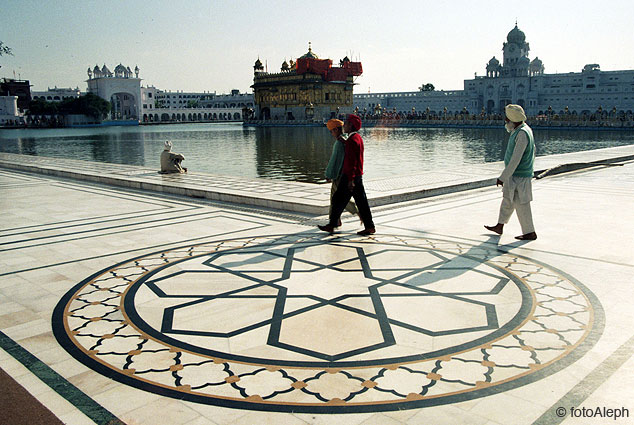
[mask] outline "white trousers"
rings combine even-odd
[[[519,203],[519,197],[516,192],[512,201],[505,197],[504,196],[500,208],[498,223],[507,224],[514,210],[516,211],[518,219],[520,223],[523,235],[529,233],[535,232],[530,204],[530,202],[523,203]]]

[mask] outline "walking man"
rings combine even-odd
[[[344,122],[338,119],[330,119],[326,125],[334,140],[333,148],[331,157],[325,171],[325,176],[328,182],[332,182],[331,189],[329,215],[332,213],[332,200],[339,184],[345,155],[345,143],[343,140],[343,128]],[[360,215],[353,200],[350,200],[344,209],[354,215]],[[341,226],[341,221],[338,222],[338,227]]]
[[[526,117],[524,110],[520,105],[509,104],[505,108],[505,128],[510,134],[504,160],[505,168],[495,184],[503,186],[503,197],[499,213],[498,223],[494,226],[485,226],[486,229],[501,235],[505,224],[507,223],[515,210],[522,229],[522,235],[515,238],[519,240],[533,240],[537,239],[532,217],[530,203],[532,199],[532,191],[531,180],[533,176],[533,170],[535,155],[535,148],[533,134],[531,128],[525,123]]]
[[[357,234],[364,236],[370,235],[375,233],[375,228],[362,180],[363,168],[363,157],[364,147],[362,138],[358,132],[361,127],[361,119],[355,115],[348,115],[343,127],[344,132],[348,133],[348,138],[344,141],[345,145],[343,166],[338,186],[332,198],[332,207],[328,224],[318,226],[320,230],[333,233],[339,222],[341,215],[351,198],[354,198],[361,219],[365,226],[364,230],[357,232]]]

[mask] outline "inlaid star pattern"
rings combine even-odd
[[[53,315],[53,330],[60,344],[82,363],[118,381],[145,390],[193,402],[245,409],[322,413],[370,412],[423,407],[471,399],[507,390],[540,379],[568,365],[592,347],[603,329],[603,311],[596,297],[578,281],[546,265],[490,246],[408,236],[383,235],[366,238],[351,236],[328,238],[313,233],[213,241],[150,254],[107,268],[81,282],[61,299]]]
[[[146,309],[141,303],[133,302],[141,317],[164,305],[160,331],[177,339],[183,337],[206,350],[223,351],[226,339],[256,332],[266,333],[266,345],[301,354],[301,358],[335,362],[400,344],[395,334],[407,334],[402,343],[413,338],[411,334],[430,337],[463,336],[452,341],[467,341],[470,333],[481,337],[483,332],[499,329],[500,325],[496,304],[513,302],[516,310],[522,303],[520,292],[515,288],[505,289],[512,279],[495,269],[480,267],[477,262],[432,250],[370,247],[367,253],[365,247],[336,242],[326,247],[322,244],[266,250],[248,249],[218,253],[178,264],[178,271],[171,271],[168,265],[143,283],[157,299]],[[148,299],[150,294],[139,290],[136,297]],[[467,274],[469,285],[460,282]]]

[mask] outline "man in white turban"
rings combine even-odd
[[[502,234],[504,225],[508,222],[513,212],[516,211],[522,230],[522,235],[515,238],[519,240],[533,240],[537,238],[533,222],[530,204],[532,200],[532,191],[531,180],[533,176],[533,170],[535,155],[535,147],[533,134],[531,128],[525,123],[526,117],[523,108],[519,105],[510,104],[505,107],[505,128],[510,134],[504,160],[505,168],[495,184],[503,186],[503,198],[500,208],[498,222],[495,226],[485,226],[485,228],[498,234]]]
[[[181,154],[171,153],[172,143],[169,141],[165,141],[164,145],[164,149],[160,156],[161,168],[160,174],[177,173],[187,173],[187,168],[182,167],[181,162],[186,158]]]

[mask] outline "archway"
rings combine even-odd
[[[111,117],[114,120],[127,120],[138,119],[136,103],[136,98],[133,94],[125,92],[112,93],[110,100],[112,106]]]

